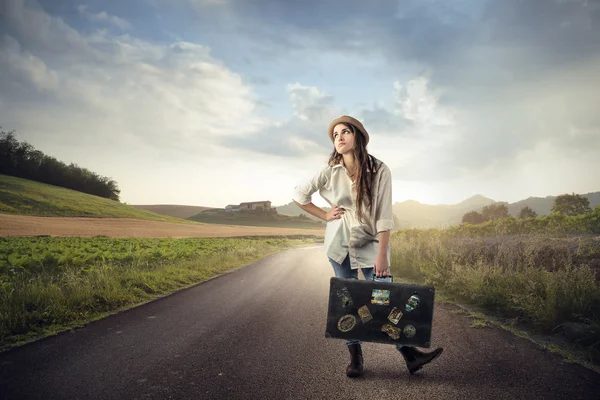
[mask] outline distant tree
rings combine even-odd
[[[68,165],[35,149],[32,145],[26,142],[21,143],[15,138],[14,131],[6,132],[2,131],[0,126],[0,174],[14,176],[80,191],[86,193],[118,201],[120,192],[117,183],[110,178],[100,176],[86,169],[73,164]]]
[[[519,214],[519,218],[535,218],[537,217],[537,213],[532,209],[528,206],[526,206],[521,209]]]
[[[565,194],[557,196],[554,201],[551,211],[571,216],[583,214],[591,212],[592,210],[590,206],[589,201],[586,197],[573,193],[571,194]]]
[[[483,208],[481,213],[485,221],[490,220],[494,220],[503,218],[507,218],[509,215],[508,208],[505,203],[495,203],[484,207]]]
[[[476,224],[480,224],[486,221],[483,215],[480,213],[476,211],[470,211],[463,215],[462,222],[463,223]]]
[[[0,131],[0,173],[11,175],[16,169],[16,161],[14,155],[19,144],[14,135],[14,130],[8,132]]]

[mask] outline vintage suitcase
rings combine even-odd
[[[330,281],[330,288],[326,332],[325,336],[329,338],[350,339],[387,344],[396,344],[426,348],[430,347],[435,291],[433,287],[385,282],[338,278],[333,276]]]

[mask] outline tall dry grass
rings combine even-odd
[[[535,234],[507,235],[469,238],[434,230],[409,230],[395,233],[391,239],[392,255],[392,272],[398,276],[404,276],[440,288],[466,302],[480,306],[510,318],[518,317],[523,321],[544,332],[549,332],[565,322],[585,322],[590,324],[590,331],[595,333],[585,339],[582,343],[600,348],[600,236]]]

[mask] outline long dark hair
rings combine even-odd
[[[377,172],[377,165],[376,158],[369,154],[366,148],[365,138],[357,127],[349,123],[341,123],[347,126],[354,133],[355,144],[353,150],[355,159],[358,164],[355,181],[357,217],[362,224],[363,216],[363,206],[369,210],[369,214],[372,214],[373,199],[373,184],[375,176]],[[332,166],[341,163],[343,156],[337,152],[334,144],[334,149],[329,158],[329,165]]]

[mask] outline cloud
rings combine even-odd
[[[212,170],[215,165],[236,165],[233,159],[260,160],[266,171],[269,162],[300,168],[310,160],[322,160],[333,149],[325,131],[330,120],[342,114],[354,115],[372,132],[369,150],[392,166],[395,179],[434,185],[445,182],[491,182],[526,166],[534,177],[535,165],[548,166],[539,149],[551,149],[575,160],[590,159],[600,144],[597,108],[600,98],[594,84],[600,65],[600,3],[581,0],[481,1],[411,0],[380,2],[375,6],[356,0],[340,2],[282,2],[275,0],[228,0],[150,1],[160,16],[160,29],[153,30],[123,9],[80,6],[79,15],[63,14],[65,7],[43,7],[35,1],[7,0],[0,3],[4,23],[0,28],[0,118],[4,127],[44,145],[49,153],[82,160],[120,159],[115,165],[134,171],[141,164],[150,171],[156,160]],[[237,173],[214,173],[214,182],[235,177]],[[569,164],[569,168],[587,169],[582,161]],[[180,175],[193,179],[196,170]],[[163,32],[174,33],[170,42]]]
[[[325,111],[326,112],[333,106],[333,96],[327,95],[315,87],[311,87],[303,86],[298,83],[287,85],[287,90],[289,94],[291,103],[294,110],[294,115],[301,119],[307,120],[310,119],[318,119],[322,117]]]
[[[19,44],[28,51],[40,58],[46,60],[46,57],[52,57],[57,66],[81,62],[88,60],[102,60],[102,54],[92,47],[84,36],[64,22],[62,18],[52,16],[46,13],[36,1],[27,2],[27,8],[24,0],[7,0],[0,2],[0,15],[4,15],[5,27],[11,36],[18,40]]]
[[[292,115],[282,121],[275,121],[268,123],[259,129],[240,137],[222,138],[219,143],[224,147],[241,149],[252,152],[296,158],[309,156],[319,152],[326,154],[331,146],[326,130],[330,121],[341,114],[341,110],[334,105],[334,97],[327,94],[315,87],[304,86],[297,82],[286,86],[287,92],[293,111]]]
[[[428,79],[422,76],[409,81],[406,87],[403,87],[399,81],[394,82],[394,86],[396,97],[396,101],[400,106],[403,116],[408,120],[427,126],[445,126],[453,124],[453,116],[451,111],[439,108],[437,104],[439,96],[431,92],[428,88]]]
[[[479,170],[499,171],[508,163],[520,161],[519,154],[538,145],[540,141],[560,145],[569,138],[567,148],[586,153],[595,139],[598,125],[591,104],[598,104],[598,93],[592,90],[600,65],[600,3],[587,1],[508,0],[501,2],[466,0],[451,2],[441,0],[385,2],[374,7],[358,1],[344,2],[344,8],[333,2],[286,3],[285,7],[270,1],[231,1],[228,7],[221,12],[238,25],[263,26],[285,38],[299,38],[298,60],[313,54],[325,54],[350,60],[382,59],[399,72],[408,65],[425,72],[395,80],[395,102],[354,110],[375,130],[390,138],[421,136],[429,145],[427,168],[420,168],[416,175],[430,180],[455,178]],[[436,137],[441,146],[432,144]]]
[[[193,6],[200,7],[204,6],[223,5],[227,4],[230,2],[227,0],[189,0],[189,3]]]
[[[12,37],[8,35],[2,35],[0,38],[0,71],[5,71],[0,77],[0,88],[6,92],[11,92],[20,88],[29,87],[38,92],[44,92],[55,91],[58,87],[59,81],[57,72],[48,68],[44,61],[28,52],[23,50],[17,41]]]
[[[88,11],[88,7],[85,5],[79,5],[78,8],[79,13],[91,21],[111,24],[115,26],[124,31],[133,29],[133,25],[125,19],[109,14],[104,11],[99,12],[95,13]]]
[[[536,147],[542,142],[567,151],[587,153],[595,139],[599,121],[590,105],[599,103],[600,95],[589,85],[597,79],[597,72],[600,68],[600,43],[596,39],[600,34],[600,3],[580,1],[545,1],[470,2],[398,2],[397,23],[386,25],[376,33],[390,62],[397,64],[413,60],[427,70],[428,86],[437,92],[435,106],[452,111],[442,118],[452,120],[451,127],[438,133],[451,136],[441,152],[431,153],[429,159],[440,173],[426,174],[433,180],[454,179],[481,170],[488,171],[491,177],[498,174],[510,164],[522,162],[521,154]],[[414,103],[405,100],[405,115],[412,116]],[[419,106],[415,112],[420,115],[428,109]],[[577,135],[571,133],[585,125],[579,132],[587,132]],[[391,36],[398,40],[382,40]]]
[[[326,132],[327,127],[334,118],[344,114],[353,116],[362,122],[371,134],[369,149],[384,155],[426,159],[431,150],[447,144],[453,137],[448,128],[454,124],[452,111],[437,104],[437,95],[428,88],[428,83],[426,77],[417,77],[408,81],[405,88],[398,80],[389,86],[394,98],[394,103],[388,106],[376,104],[371,107],[343,107],[337,104],[335,97],[314,86],[305,86],[298,82],[286,85],[288,99],[292,109],[292,115],[284,120],[272,122],[255,131],[241,137],[224,138],[219,142],[223,147],[236,148],[259,153],[296,158],[300,158],[318,154],[325,156],[331,152],[333,148]],[[407,143],[404,139],[411,139],[411,145],[406,153],[398,148]],[[405,168],[406,163],[397,163],[400,167]],[[422,174],[412,174],[416,178],[421,178]],[[415,141],[419,141],[419,145],[415,146]],[[398,144],[390,147],[390,143]]]
[[[176,158],[186,154],[193,158],[201,149],[204,154],[215,154],[217,138],[240,135],[247,131],[255,130],[263,122],[255,114],[256,101],[250,87],[244,84],[241,76],[213,57],[208,47],[184,41],[163,46],[126,35],[115,36],[101,30],[89,35],[84,35],[72,29],[61,20],[46,13],[36,4],[29,10],[21,1],[11,1],[8,12],[17,19],[11,23],[17,37],[3,36],[0,49],[0,61],[11,66],[0,77],[0,86],[5,87],[16,79],[21,84],[17,87],[13,86],[9,95],[22,101],[11,102],[6,91],[0,95],[9,106],[1,112],[4,126],[17,125],[24,131],[42,137],[47,130],[57,131],[55,139],[62,137],[88,144],[114,141],[121,144],[155,147],[173,152],[167,157]],[[36,102],[29,89],[52,91],[52,95],[43,102]],[[41,22],[44,28],[36,34],[29,34],[25,28]],[[58,54],[46,50],[61,43],[66,44]],[[23,50],[20,39],[33,50]],[[60,65],[60,69],[49,69],[47,65]],[[56,38],[55,44],[49,43],[46,37]],[[72,61],[67,66],[63,62],[63,56]],[[85,55],[94,54],[98,57],[89,58]],[[70,48],[67,43],[79,43]]]
[[[257,192],[263,186],[249,187],[253,176],[252,168],[259,172],[269,168],[264,158],[257,160],[244,160],[249,169],[242,173],[232,170],[243,151],[221,147],[219,140],[224,137],[240,137],[266,124],[256,113],[258,99],[239,73],[232,70],[221,60],[213,56],[209,46],[183,41],[167,44],[153,42],[126,34],[116,35],[102,29],[85,34],[68,25],[59,17],[51,15],[34,2],[11,1],[3,4],[1,12],[11,16],[6,35],[0,37],[0,120],[4,129],[16,129],[17,138],[31,143],[38,149],[67,163],[72,162],[118,181],[125,201],[129,203],[168,202],[217,206],[228,203],[264,197]],[[211,189],[225,182],[235,182],[244,178],[248,184],[236,184],[218,193]],[[273,200],[279,198],[271,191],[267,196]]]
[[[365,108],[360,111],[361,122],[369,132],[373,132],[378,135],[391,137],[406,136],[410,136],[415,134],[415,131],[411,127],[413,126],[412,121],[406,118],[400,109],[392,107],[386,107],[382,105],[375,104],[372,108]]]

